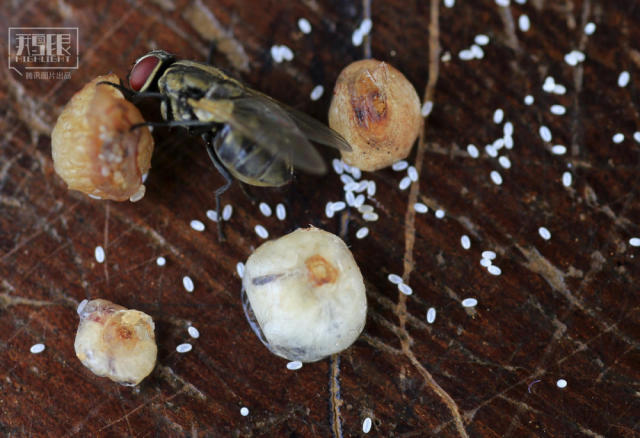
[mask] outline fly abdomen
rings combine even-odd
[[[281,186],[291,181],[292,168],[290,160],[286,156],[274,154],[265,148],[259,146],[254,142],[245,138],[241,135],[232,131],[229,125],[225,125],[218,133],[214,140],[214,149],[220,159],[225,166],[235,177],[248,184],[259,186]]]

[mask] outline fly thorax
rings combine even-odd
[[[229,100],[213,100],[206,98],[196,99],[191,98],[187,100],[188,104],[198,119],[198,120],[203,121],[221,123],[225,123],[230,120],[233,109],[233,102]]]

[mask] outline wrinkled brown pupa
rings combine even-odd
[[[387,63],[372,59],[368,59],[355,62],[347,66],[340,74],[335,85],[328,118],[330,127],[340,133],[352,147],[352,152],[342,152],[342,157],[345,162],[362,170],[373,171],[386,167],[408,156],[422,126],[422,117],[420,111],[420,101],[413,86],[402,73]]]
[[[55,169],[71,190],[77,190],[96,197],[113,200],[122,201],[129,199],[135,201],[143,197],[145,189],[141,177],[149,170],[153,146],[153,139],[148,127],[144,126],[131,130],[132,125],[145,122],[140,112],[131,102],[126,100],[121,92],[112,86],[98,83],[103,81],[120,83],[115,73],[96,77],[73,96],[60,115],[52,132],[52,154]]]

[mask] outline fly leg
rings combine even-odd
[[[130,101],[137,101],[144,98],[158,98],[163,100],[167,100],[167,96],[159,92],[137,92],[127,88],[123,85],[110,82],[106,81],[102,81],[97,83],[97,85],[108,85],[113,87],[117,89],[122,92],[125,98]]]
[[[215,53],[217,48],[217,44],[216,41],[212,41],[209,47],[209,51],[207,57],[206,63],[209,65],[213,65],[213,57]]]
[[[221,242],[226,240],[226,237],[222,229],[222,225],[221,204],[220,199],[222,194],[230,188],[233,178],[219,159],[213,147],[213,136],[208,133],[202,135],[206,143],[206,148],[210,158],[216,168],[225,180],[225,184],[215,190],[216,210],[217,222],[218,238]]]
[[[153,122],[147,121],[135,124],[131,126],[130,130],[136,129],[142,126],[161,127],[183,127],[188,129],[197,128],[202,128],[208,130],[210,130],[215,127],[215,123],[208,122],[204,122],[197,120],[170,120],[168,121],[163,121]]]
[[[121,84],[119,84],[107,81],[102,81],[95,84],[98,85],[108,85],[113,87],[117,89],[122,92],[125,98],[126,99],[130,101],[135,96],[135,92],[134,91],[127,88]]]
[[[245,196],[249,199],[252,204],[254,205],[257,203],[257,199],[252,193],[248,184],[247,184],[240,182],[240,187]]]

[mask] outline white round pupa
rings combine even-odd
[[[272,352],[291,361],[313,362],[346,349],[357,339],[364,327],[367,309],[366,293],[362,275],[347,245],[337,235],[312,227],[305,229],[299,229],[278,239],[267,242],[258,247],[246,262],[243,286],[253,313]]]

